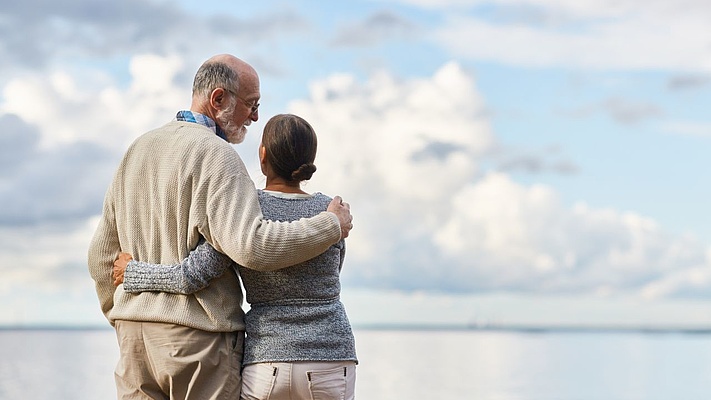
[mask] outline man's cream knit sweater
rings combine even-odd
[[[243,330],[242,294],[238,278],[232,269],[213,281],[207,288],[190,295],[182,295],[156,292],[128,293],[113,286],[112,270],[113,262],[120,251],[131,253],[136,259],[159,264],[177,264],[196,246],[201,235],[218,250],[241,265],[258,270],[272,270],[300,263],[318,255],[340,239],[340,228],[336,214],[324,212],[315,217],[290,223],[274,222],[263,219],[254,185],[241,159],[232,147],[208,128],[194,123],[173,121],[138,138],[127,151],[106,194],[102,215],[88,252],[89,271],[94,280],[102,311],[113,326],[115,320],[149,321],[172,323],[209,331],[224,332]]]

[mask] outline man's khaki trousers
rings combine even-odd
[[[150,399],[180,400],[239,399],[241,386],[241,363],[243,355],[244,332],[219,333],[203,331],[183,326],[163,323],[126,321],[116,321],[115,326],[120,349],[120,358],[115,371],[115,377],[119,400]]]

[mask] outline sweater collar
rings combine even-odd
[[[216,124],[214,120],[205,115],[187,110],[182,110],[177,113],[176,118],[177,121],[182,121],[200,124],[211,129],[216,134],[221,138],[227,142],[227,137],[224,131]]]

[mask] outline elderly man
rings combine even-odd
[[[241,159],[229,144],[242,142],[251,121],[257,121],[260,92],[258,75],[250,65],[232,55],[219,55],[205,61],[195,76],[191,109],[178,112],[176,120],[140,136],[128,149],[106,194],[102,215],[88,252],[89,271],[94,280],[102,311],[116,330],[120,349],[120,359],[115,372],[119,399],[237,399],[241,385],[240,372],[244,331],[241,290],[238,278],[232,269],[212,281],[208,287],[191,295],[180,295],[157,292],[129,293],[113,286],[112,269],[114,261],[121,250],[131,253],[138,259],[154,263],[171,264],[180,262],[202,237],[237,263],[258,270],[279,269],[311,259],[347,235],[352,227],[349,206],[336,196],[326,211],[312,218],[289,223],[274,222],[263,219],[255,188]]]

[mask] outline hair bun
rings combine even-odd
[[[303,164],[296,170],[292,172],[291,176],[293,180],[298,181],[309,180],[317,168],[312,162],[307,164]]]

